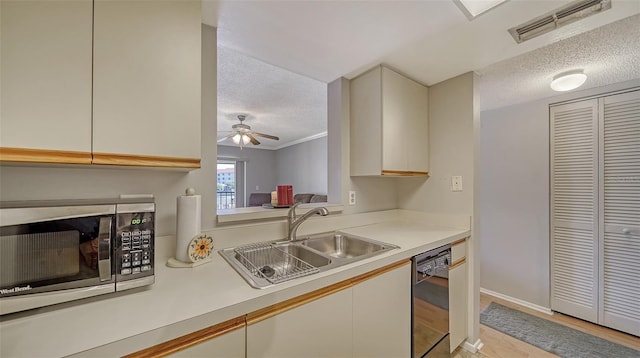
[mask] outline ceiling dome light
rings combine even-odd
[[[551,83],[550,87],[555,91],[563,92],[572,90],[577,88],[584,84],[587,78],[583,70],[574,70],[555,75]]]

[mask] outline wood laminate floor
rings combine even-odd
[[[492,358],[499,358],[558,357],[554,355],[517,339],[480,324],[480,338],[484,345],[482,349],[477,353],[473,354],[459,348],[453,353],[453,358],[487,357]],[[627,346],[634,349],[640,350],[640,337],[635,336],[600,326],[578,319],[565,315],[557,313],[550,315],[540,312],[485,294],[481,294],[480,301],[480,311],[484,310],[492,301],[511,308],[517,309],[523,312],[564,325],[619,344]]]

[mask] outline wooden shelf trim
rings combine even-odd
[[[414,171],[402,171],[386,170],[382,170],[381,175],[386,176],[428,176],[429,174],[428,172]]]
[[[90,152],[66,151],[58,150],[36,149],[20,148],[4,147],[0,147],[0,162],[41,163],[72,164],[91,164],[92,157]]]
[[[452,243],[451,246],[451,247],[456,246],[462,244],[464,244],[466,242],[467,238],[463,238],[463,239],[458,240]]]
[[[457,267],[465,263],[466,261],[466,257],[462,257],[462,258],[454,262],[449,266],[449,270],[455,269]]]
[[[248,325],[254,324],[305,304],[319,299],[332,294],[351,287],[357,284],[377,276],[393,270],[404,265],[410,264],[410,260],[403,260],[389,265],[361,275],[342,281],[330,286],[281,302],[247,314],[246,321]]]
[[[125,358],[137,358],[160,357],[166,356],[176,352],[206,341],[235,330],[244,328],[246,325],[245,320],[245,316],[241,316],[230,320],[189,334],[145,349],[125,356]]]
[[[201,167],[201,160],[197,158],[162,157],[158,156],[149,156],[106,153],[93,153],[93,164],[104,165],[133,166],[161,167],[178,168],[192,168],[196,169]]]
[[[97,153],[70,151],[20,148],[4,147],[0,147],[0,162],[39,163],[70,164],[88,164],[148,167],[183,168],[196,169],[201,167],[201,160],[197,158],[164,157],[105,153]]]

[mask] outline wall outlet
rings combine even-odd
[[[455,192],[462,191],[463,191],[462,180],[462,176],[452,176],[451,187],[451,191]]]
[[[356,203],[356,192],[354,191],[349,191],[349,205],[355,205]]]

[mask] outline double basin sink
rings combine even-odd
[[[387,251],[398,248],[398,246],[365,238],[351,236],[335,232],[319,234],[292,241],[281,241],[261,243],[226,249],[219,251],[225,260],[254,288],[265,288],[278,283],[328,270],[380,254]]]

